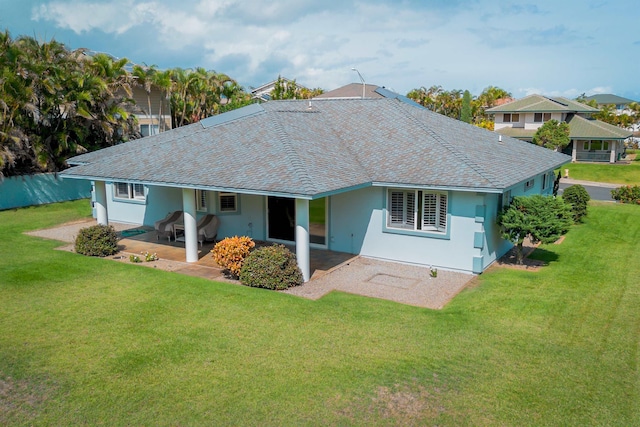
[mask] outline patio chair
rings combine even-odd
[[[156,231],[158,241],[162,237],[167,237],[170,242],[173,232],[173,225],[177,222],[182,221],[183,217],[183,211],[175,211],[170,213],[163,219],[155,222],[154,227]]]
[[[212,241],[216,239],[219,225],[219,219],[216,215],[208,214],[200,219],[197,224],[197,230],[198,240],[201,248],[205,241]]]

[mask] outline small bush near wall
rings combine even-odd
[[[216,244],[211,252],[212,252],[214,259],[218,265],[225,269],[228,274],[237,279],[240,273],[241,268],[245,259],[249,254],[251,250],[255,247],[255,243],[251,238],[244,236],[241,237],[235,236],[226,238]]]
[[[640,186],[636,185],[632,186],[628,185],[624,186],[611,190],[612,198],[623,203],[640,204]]]
[[[589,194],[583,186],[578,184],[567,187],[562,194],[562,199],[571,204],[572,208],[573,219],[577,223],[582,222],[583,217],[587,217],[587,205],[590,198]]]
[[[244,285],[275,290],[283,290],[293,286],[297,286],[303,284],[303,277],[299,267],[298,267],[295,255],[283,245],[274,245],[257,249],[250,254],[245,261],[240,272],[240,280]]]
[[[98,224],[93,226],[81,229],[75,241],[75,252],[88,256],[94,256],[103,257],[115,254],[118,250],[117,242],[118,240],[115,229],[111,226],[102,225]]]

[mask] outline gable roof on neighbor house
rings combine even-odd
[[[563,97],[549,97],[535,94],[485,110],[488,113],[516,113],[554,112],[577,113],[594,113],[599,111],[598,109]]]
[[[316,99],[333,99],[356,98],[363,98],[363,83],[351,83],[346,85],[324,93],[317,96]],[[365,84],[364,97],[367,98],[383,98],[384,96],[377,92],[379,86],[371,84]]]
[[[590,96],[584,98],[588,101],[595,100],[598,105],[606,105],[610,104],[621,105],[626,105],[635,102],[637,102],[630,99],[622,97],[612,94],[598,94]]]
[[[276,80],[269,82],[251,90],[251,96],[253,99],[257,99],[261,101],[271,101],[271,93],[275,87],[278,80]],[[306,87],[296,82],[287,78],[283,77],[279,77],[286,85],[295,84],[296,87],[306,89]]]
[[[589,119],[573,114],[567,116],[566,122],[569,126],[569,139],[616,140],[623,140],[633,135],[631,131],[593,119]],[[538,129],[530,129],[506,127],[497,130],[498,133],[507,136],[524,139],[532,139]]]
[[[486,192],[499,192],[571,161],[569,156],[511,138],[499,138],[497,134],[392,98],[373,99],[309,100],[272,101],[253,105],[163,133],[75,157],[68,162],[75,166],[62,172],[63,177],[104,181],[123,181],[153,185],[305,198],[312,199],[370,185],[411,187]]]

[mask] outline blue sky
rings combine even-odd
[[[145,0],[0,0],[0,29],[8,29],[13,37],[28,35],[47,41],[54,38],[72,48],[83,47],[163,68],[200,66],[228,74],[246,88],[255,87],[273,80],[279,75],[294,79],[306,86],[329,90],[351,82],[361,82],[352,68],[357,68],[367,82],[387,87],[401,93],[423,86],[441,85],[445,89],[468,89],[476,96],[488,85],[500,86],[518,97],[533,93],[572,97],[582,94],[612,93],[640,101],[640,0],[538,0],[534,2],[502,0],[383,0],[363,1],[341,0]]]

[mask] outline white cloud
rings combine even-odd
[[[625,85],[640,93],[632,72],[623,70],[621,61],[634,47],[633,20],[629,12],[638,0],[622,0],[605,8],[591,9],[553,0],[538,0],[533,4],[445,0],[428,2],[380,0],[373,2],[365,0],[278,0],[267,2],[260,0],[114,0],[104,3],[98,0],[31,0],[43,3],[33,9],[31,15],[40,28],[64,29],[82,37],[80,45],[91,47],[91,40],[100,40],[104,51],[115,45],[120,49],[115,55],[131,57],[132,48],[138,61],[169,67],[198,65],[229,74],[246,86],[267,82],[282,74],[308,86],[330,89],[359,79],[350,69],[356,66],[368,82],[381,84],[403,93],[420,86],[440,85],[446,89],[470,89],[475,95],[488,85],[500,86],[518,96],[532,92],[548,94],[579,94],[605,88],[613,90]]]

